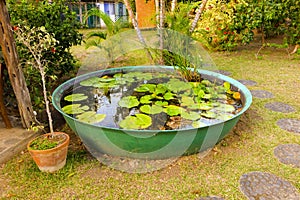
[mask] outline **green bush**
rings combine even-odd
[[[76,60],[72,55],[70,51],[71,46],[74,45],[80,44],[82,40],[82,35],[77,31],[81,26],[79,22],[76,19],[76,14],[71,12],[65,4],[61,1],[56,1],[50,4],[48,1],[37,1],[24,0],[20,1],[16,0],[8,0],[8,7],[11,18],[11,23],[15,28],[19,25],[31,27],[44,27],[51,34],[53,34],[58,43],[50,49],[52,50],[43,52],[43,59],[49,60],[49,64],[47,72],[48,78],[47,80],[48,88],[52,88],[54,83],[53,80],[58,78],[60,81],[63,76],[71,77],[69,75],[77,69]],[[35,69],[29,66],[29,67],[24,64],[24,73],[33,102],[34,107],[43,107],[41,83],[40,77]],[[18,50],[21,61],[26,61],[29,55],[27,51],[21,44],[18,44]]]

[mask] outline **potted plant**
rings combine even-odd
[[[65,165],[66,161],[68,146],[69,142],[69,138],[68,134],[61,132],[54,132],[53,129],[51,113],[49,106],[49,102],[47,94],[46,83],[46,75],[48,60],[44,58],[45,52],[55,53],[55,49],[53,49],[54,44],[59,42],[55,40],[54,36],[47,32],[44,27],[32,28],[25,26],[23,27],[19,26],[17,27],[13,27],[16,37],[17,41],[21,43],[26,49],[28,53],[27,59],[25,65],[30,66],[38,70],[41,76],[43,90],[43,94],[49,123],[50,133],[44,134],[32,140],[27,144],[27,148],[40,170],[44,172],[54,172],[60,169]]]

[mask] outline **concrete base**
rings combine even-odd
[[[0,164],[2,164],[6,162],[13,157],[13,156],[26,149],[26,146],[28,142],[39,134],[35,132],[31,131],[27,131],[26,129],[18,127],[9,129],[6,129],[3,122],[2,122],[0,118]]]

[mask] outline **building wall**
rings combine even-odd
[[[89,27],[87,28],[105,27],[105,25],[103,21],[97,17],[96,16],[92,16],[88,18],[86,22],[84,20],[86,12],[93,8],[97,8],[109,15],[112,20],[115,21],[119,19],[119,18],[123,18],[123,20],[128,20],[126,9],[125,5],[124,4],[120,2],[108,1],[100,1],[98,0],[94,2],[79,2],[70,4],[69,7],[72,11],[76,12],[77,16],[77,19],[83,24],[85,24]]]

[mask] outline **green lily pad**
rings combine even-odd
[[[182,96],[181,101],[181,106],[190,106],[195,104],[194,99],[192,97],[186,96]]]
[[[148,104],[152,103],[151,99],[153,99],[152,95],[144,95],[146,96],[142,96],[140,99],[140,103],[144,104]]]
[[[92,86],[96,83],[100,81],[100,78],[98,77],[94,77],[87,79],[80,82],[80,85],[83,86]]]
[[[80,101],[84,100],[88,98],[89,97],[81,93],[75,93],[77,94],[72,94],[64,97],[64,100],[72,102],[76,101]]]
[[[191,105],[187,108],[194,110],[209,110],[213,108],[213,106],[209,103],[199,103]]]
[[[170,81],[166,83],[167,88],[171,91],[177,93],[181,91],[187,90],[192,88],[192,87],[189,83],[189,82],[180,81],[179,79],[170,79]]]
[[[77,119],[83,122],[89,123],[92,124],[100,122],[104,120],[106,116],[106,114],[98,114],[94,111],[89,111],[85,112],[81,114],[76,116]]]
[[[228,120],[234,117],[234,115],[232,114],[220,113],[222,114],[218,114],[217,119],[224,121]]]
[[[81,106],[81,104],[69,104],[71,105],[67,105],[62,108],[62,111],[67,114],[80,114],[87,111],[89,108],[89,107],[85,105],[86,106]]]
[[[168,101],[169,100],[174,99],[175,94],[171,93],[172,92],[168,92],[164,94],[163,98]]]
[[[163,111],[163,107],[156,105],[151,105],[153,106],[148,105],[144,105],[140,107],[140,109],[143,113],[150,114],[157,114],[162,112]]]
[[[181,107],[174,105],[169,105],[165,107],[163,111],[169,115],[170,116],[175,116],[181,114],[186,110]]]
[[[214,108],[215,110],[228,113],[231,113],[235,111],[235,107],[231,105],[225,104],[220,104],[219,106]]]
[[[148,127],[152,124],[152,118],[150,116],[143,114],[137,114],[134,116],[128,116],[123,120],[121,121],[119,125],[121,128],[128,129],[144,129]]]
[[[154,84],[144,84],[142,85],[141,85],[138,87],[134,89],[134,91],[139,92],[148,92],[153,93],[155,91],[156,85]]]
[[[139,101],[138,101],[137,97],[133,96],[128,96],[124,97],[117,103],[122,107],[130,108],[135,107],[139,105]]]
[[[96,88],[108,88],[115,87],[116,86],[116,82],[114,81],[112,82],[98,82],[93,84],[92,86]]]
[[[182,112],[181,115],[182,118],[195,121],[196,120],[200,118],[201,117],[199,113],[191,111],[192,112]]]
[[[166,101],[157,101],[156,100],[155,105],[161,106],[164,107],[162,106],[167,106],[168,104],[168,102]]]
[[[211,111],[209,111],[201,113],[201,116],[211,119],[215,119],[217,116],[217,114],[216,113]]]
[[[156,87],[155,92],[158,96],[158,94],[163,94],[167,91],[167,87],[163,84],[158,84]]]
[[[194,121],[192,124],[193,127],[196,128],[200,128],[208,125],[200,120],[197,121]]]
[[[115,80],[115,78],[110,78],[102,77],[98,80],[101,82],[107,82],[105,83],[110,82],[114,82]]]
[[[206,86],[211,86],[213,84],[208,80],[202,80],[201,83],[202,84]]]
[[[228,82],[224,82],[223,85],[226,90],[226,91],[231,89],[231,84]]]

